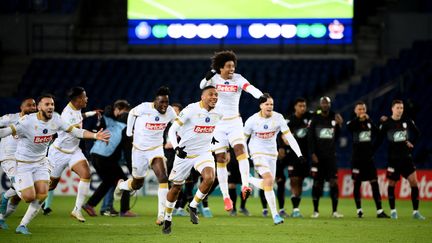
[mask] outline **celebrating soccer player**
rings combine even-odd
[[[216,154],[217,166],[217,174],[220,188],[223,195],[226,212],[232,210],[233,206],[229,195],[228,184],[228,176],[226,154],[229,147],[233,148],[238,162],[242,181],[242,194],[243,198],[247,198],[251,192],[248,180],[250,169],[247,152],[245,146],[244,136],[242,133],[243,124],[239,112],[239,101],[242,90],[251,94],[257,99],[262,96],[262,92],[249,83],[241,74],[234,73],[237,65],[237,58],[234,52],[230,51],[223,51],[215,53],[212,59],[212,70],[207,73],[205,78],[200,83],[200,89],[210,85],[216,87],[219,94],[219,100],[215,108],[223,115],[223,119],[216,127],[213,144],[213,150]]]
[[[169,176],[169,180],[173,183],[172,187],[167,194],[166,203],[165,219],[162,232],[168,235],[171,231],[172,219],[172,212],[183,184],[190,174],[192,167],[201,174],[202,179],[194,198],[189,205],[190,220],[194,224],[198,224],[199,220],[197,214],[197,206],[206,196],[211,189],[215,178],[215,173],[214,169],[215,165],[213,156],[210,147],[216,125],[222,117],[222,114],[215,111],[215,106],[218,99],[218,94],[215,87],[208,86],[203,89],[200,102],[193,103],[187,106],[180,114],[172,125],[169,131],[169,139],[176,151],[176,156],[172,170]],[[177,142],[177,133],[181,138],[180,142]]]

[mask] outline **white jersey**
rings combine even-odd
[[[145,151],[154,149],[163,145],[163,133],[166,128],[169,122],[173,122],[176,117],[175,110],[169,105],[165,114],[159,113],[154,107],[153,102],[145,102],[133,108],[129,113],[129,116],[136,116],[135,124],[128,124],[128,126],[134,126],[133,145],[137,149]]]
[[[218,113],[215,109],[208,111],[203,107],[201,102],[197,102],[189,105],[180,113],[176,120],[177,123],[182,127],[178,130],[178,134],[181,138],[178,146],[181,147],[185,146],[185,150],[189,156],[196,156],[207,152],[211,152],[211,141],[213,136],[213,132],[217,123],[222,119],[222,114]]]
[[[79,148],[80,139],[67,132],[63,131],[58,131],[58,138],[53,142],[53,146],[59,150],[65,153],[71,154]],[[82,128],[82,123],[83,119],[82,115],[81,110],[76,109],[70,102],[63,110],[61,114],[61,118],[68,126],[72,126],[76,128]]]
[[[6,160],[13,160],[15,159],[15,155],[18,139],[18,138],[19,137],[11,135],[1,139],[0,144],[0,162]],[[6,127],[17,123],[20,117],[20,113],[15,113],[13,114],[8,114],[1,117],[0,118],[0,127]]]
[[[233,78],[229,80],[225,80],[218,74],[214,75],[207,83],[208,87],[210,85],[215,87],[218,92],[218,101],[216,105],[216,110],[224,116],[224,119],[228,119],[239,116],[239,103],[242,90],[244,90],[251,84],[241,75],[234,72]]]
[[[11,125],[12,135],[18,135],[19,137],[15,157],[18,162],[23,162],[32,163],[42,161],[46,156],[47,150],[54,134],[61,130],[62,131],[71,131],[74,127],[70,127],[63,121],[58,113],[54,113],[51,119],[46,122],[42,120],[40,113],[35,113],[21,117],[16,125]]]
[[[277,150],[277,145],[276,141],[277,135],[280,131],[284,134],[291,132],[285,120],[281,114],[273,111],[271,117],[267,118],[263,117],[260,112],[257,113],[250,117],[245,123],[244,132],[246,137],[250,136],[249,147],[250,153],[252,157],[259,155],[266,155],[276,157],[278,153]]]

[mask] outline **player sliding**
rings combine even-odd
[[[166,169],[166,165],[163,147],[163,133],[168,124],[174,120],[176,116],[175,110],[169,104],[169,89],[166,87],[161,87],[157,92],[153,102],[146,102],[141,104],[134,108],[129,112],[127,124],[127,136],[133,136],[132,163],[132,174],[133,178],[126,181],[120,180],[115,190],[115,197],[120,198],[123,190],[130,191],[140,189],[144,183],[144,178],[147,174],[147,170],[151,167],[159,181],[158,198],[158,216],[155,224],[162,225],[164,216],[166,196],[168,192],[168,181]]]
[[[58,137],[49,148],[48,159],[52,165],[53,169],[50,175],[50,183],[48,195],[43,206],[44,214],[47,215],[52,211],[50,207],[53,199],[54,191],[58,184],[63,171],[67,166],[81,178],[78,185],[76,200],[75,205],[71,213],[71,216],[81,222],[85,222],[85,219],[82,214],[81,209],[86,196],[90,189],[90,181],[91,173],[88,161],[79,147],[80,139],[67,132],[59,131],[58,133]],[[62,110],[61,117],[62,121],[69,126],[73,126],[77,128],[82,128],[83,119],[98,114],[99,111],[89,111],[82,114],[81,112],[87,105],[88,98],[85,91],[82,87],[74,87],[67,93],[70,101],[66,107]]]
[[[15,190],[14,185],[15,165],[16,165],[15,156],[18,141],[17,137],[11,135],[2,139],[0,143],[0,159],[1,167],[6,175],[9,179],[11,181],[12,187],[8,189],[8,191],[2,193],[0,198],[1,202],[0,207],[0,229],[7,229],[8,227],[4,219],[9,215],[15,211],[20,199]],[[20,108],[21,111],[19,113],[9,114],[0,117],[0,127],[7,127],[11,125],[16,124],[20,118],[26,115],[33,113],[37,111],[36,106],[35,100],[32,98],[27,98],[22,101]],[[8,205],[9,198],[13,198],[10,201]]]
[[[239,166],[242,182],[242,195],[244,199],[250,195],[251,191],[248,179],[250,169],[248,159],[248,155],[245,146],[244,135],[242,134],[243,128],[243,123],[239,113],[239,101],[242,90],[251,94],[257,99],[262,96],[262,92],[249,83],[242,75],[234,73],[237,63],[237,58],[234,52],[230,51],[216,52],[212,58],[212,62],[211,66],[212,70],[207,73],[205,78],[200,83],[200,89],[210,85],[216,87],[220,99],[216,105],[216,110],[223,115],[223,119],[218,125],[214,133],[215,140],[212,141],[214,151],[216,155],[217,165],[217,174],[220,188],[223,195],[226,212],[232,210],[233,205],[229,195],[228,184],[228,172],[226,166],[226,154],[230,145],[234,150]]]
[[[208,86],[203,89],[200,102],[193,103],[187,106],[179,115],[171,127],[168,134],[169,139],[176,151],[176,155],[172,171],[169,176],[169,179],[173,184],[167,195],[166,204],[165,219],[162,232],[165,234],[171,233],[172,219],[172,212],[183,184],[190,174],[192,167],[201,174],[202,179],[194,198],[189,205],[190,220],[194,224],[198,224],[197,207],[200,202],[204,199],[212,187],[215,177],[215,173],[214,169],[215,165],[213,156],[211,150],[209,149],[215,126],[223,116],[214,109],[215,105],[218,100],[218,94],[214,86]],[[180,142],[177,142],[177,133],[181,138]]]
[[[80,138],[101,140],[107,142],[110,136],[107,132],[101,131],[94,133],[69,125],[62,121],[60,115],[54,112],[54,101],[53,96],[46,94],[38,98],[38,113],[23,116],[18,123],[7,128],[0,129],[0,139],[10,135],[18,136],[18,140],[17,149],[15,155],[16,162],[15,185],[22,199],[30,204],[20,224],[16,229],[16,233],[23,234],[31,234],[27,227],[28,223],[37,215],[43,201],[47,197],[49,177],[50,179],[49,163],[46,157],[47,149],[53,135],[59,131],[64,131],[70,133],[74,136]]]
[[[256,170],[263,179],[259,179],[254,177],[249,178],[250,182],[256,187],[264,190],[265,197],[269,205],[273,220],[275,225],[283,223],[284,219],[279,214],[276,208],[276,202],[273,187],[276,171],[276,162],[278,153],[276,140],[278,132],[281,132],[293,151],[304,164],[304,160],[300,148],[295,138],[291,133],[283,116],[273,110],[274,106],[273,98],[267,93],[265,93],[259,100],[261,110],[249,118],[245,123],[244,132],[246,137],[250,137],[249,146],[249,150]]]

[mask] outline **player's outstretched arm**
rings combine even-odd
[[[84,129],[74,128],[72,128],[72,129],[70,132],[72,135],[78,138],[89,139],[99,140],[105,142],[109,142],[110,137],[110,133],[101,129],[96,133],[91,132]]]
[[[200,84],[200,88],[202,89],[206,87],[207,86],[211,85],[211,80],[214,75],[216,75],[216,71],[214,69],[210,69],[212,70],[208,71],[204,79],[201,80]]]
[[[283,133],[284,138],[288,141],[288,143],[291,148],[299,158],[303,156],[301,152],[301,150],[296,140],[290,131],[288,130]]]
[[[257,88],[254,86],[249,84],[244,90],[249,93],[255,98],[258,99],[263,95],[262,91],[261,91]]]
[[[128,115],[127,122],[126,135],[129,137],[133,136],[133,130],[136,118],[136,116],[134,114],[134,109],[132,109],[129,113]]]
[[[8,127],[0,129],[0,138],[3,138],[13,134],[13,129],[11,125],[10,127]]]
[[[168,139],[174,149],[178,146],[177,137],[177,132],[180,127],[180,124],[177,122],[173,122],[168,132]]]

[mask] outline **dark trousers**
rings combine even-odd
[[[95,169],[101,180],[100,184],[93,194],[88,200],[87,203],[91,206],[95,207],[103,198],[107,193],[111,187],[115,187],[117,183],[120,179],[126,180],[127,178],[118,162],[117,158],[110,157],[106,157],[95,154],[91,154],[92,156],[92,163]],[[129,210],[130,193],[126,191],[122,194],[120,210],[122,213]]]

